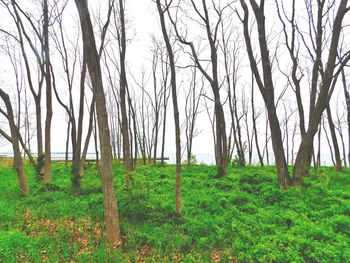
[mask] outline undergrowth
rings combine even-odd
[[[55,262],[59,261],[88,262],[135,262],[143,260],[147,262],[287,262],[350,262],[350,175],[349,170],[339,173],[334,172],[333,168],[320,168],[315,175],[304,180],[302,187],[282,191],[277,187],[275,167],[258,167],[230,168],[226,178],[215,179],[215,166],[197,165],[190,167],[183,166],[182,189],[184,216],[179,218],[175,212],[175,167],[171,165],[163,167],[153,167],[141,166],[132,174],[132,186],[129,191],[125,191],[123,169],[120,165],[115,165],[115,177],[123,241],[122,247],[117,250],[105,243],[103,236],[103,203],[98,174],[93,166],[86,170],[82,182],[82,190],[79,196],[73,195],[70,185],[70,168],[58,163],[53,165],[53,183],[47,187],[35,185],[35,172],[28,167],[26,168],[30,183],[31,191],[27,198],[20,197],[15,174],[10,168],[0,168],[0,262],[39,262],[44,261]]]

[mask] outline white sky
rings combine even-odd
[[[149,69],[151,57],[151,35],[154,34],[162,41],[155,3],[151,0],[126,0],[126,18],[129,22],[127,32],[128,36],[133,37],[127,48],[127,59],[128,67],[132,70],[136,77],[140,77],[140,68],[145,67]],[[66,123],[66,118],[63,110],[57,103],[54,97],[55,106],[54,107],[54,114],[52,126],[52,151],[57,152],[63,152],[65,149]],[[213,153],[213,140],[209,121],[206,113],[204,112],[199,116],[197,129],[202,132],[194,139],[193,150],[193,154],[206,153]],[[170,154],[175,152],[174,140],[172,106],[170,98],[168,108],[170,109],[168,113],[166,152]],[[77,22],[77,16],[74,1],[69,1],[66,12],[70,13],[72,23]],[[0,64],[1,72],[1,79],[6,80],[11,73],[11,69],[8,68],[8,63]],[[180,118],[183,119],[183,105],[184,101],[182,88],[180,88],[179,94],[180,112]],[[96,2],[91,0],[89,1],[91,14],[95,13],[97,3],[102,3],[106,5],[107,1]],[[275,25],[277,17],[267,15],[267,30],[270,26]],[[11,146],[0,142],[0,152],[11,151]],[[265,120],[262,117],[259,124],[259,134],[263,137]],[[260,92],[256,89],[255,94],[257,101],[257,108],[262,108]],[[250,75],[247,65],[249,64],[244,62],[242,68],[242,75],[246,74]],[[266,13],[269,14],[269,8],[273,8],[273,3],[267,0],[266,9]],[[328,153],[329,149],[324,138],[323,151]],[[337,100],[339,91],[335,91],[333,98],[333,103]],[[240,85],[249,84],[250,76],[244,76],[247,80]],[[128,77],[129,85],[133,85],[131,77]],[[91,152],[93,150],[93,143],[91,140],[90,145]],[[242,55],[246,57],[246,51],[242,49]],[[207,94],[210,95],[211,91],[207,87]],[[181,139],[184,146],[185,135]],[[250,88],[248,87],[246,93],[250,94]],[[0,15],[1,21],[5,21],[3,16]],[[229,114],[227,114],[227,123],[229,123]],[[308,97],[308,91],[306,90],[305,97]],[[273,153],[270,149],[270,159]],[[280,79],[275,83],[280,84]],[[346,20],[349,22],[349,15]],[[42,105],[45,105],[44,98]],[[70,25],[73,27],[80,25]],[[277,40],[279,36],[275,34]],[[262,141],[260,147],[263,148]],[[242,27],[239,23],[238,28]],[[198,26],[198,32],[201,30]],[[177,81],[180,83],[181,79]],[[198,3],[202,2],[198,0]]]

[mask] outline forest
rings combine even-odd
[[[350,262],[350,44],[349,40],[350,4],[347,0],[221,0],[162,0],[136,1],[114,0],[96,1],[78,0],[0,0],[0,262]],[[200,159],[206,153],[212,161]]]

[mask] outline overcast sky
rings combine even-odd
[[[127,34],[130,39],[127,49],[127,61],[128,69],[133,72],[136,78],[140,77],[140,72],[142,67],[149,68],[152,55],[150,51],[152,47],[151,36],[154,35],[162,41],[155,2],[148,0],[126,0],[126,18],[128,22]],[[202,132],[194,140],[193,150],[194,154],[204,153],[213,155],[213,140],[209,121],[206,113],[202,112],[199,117],[197,129]],[[54,108],[54,114],[52,126],[52,150],[55,152],[63,152],[65,148],[64,144],[66,133],[66,117],[63,110],[54,99],[55,103]],[[168,117],[166,150],[167,154],[171,154],[175,152],[174,140],[172,106],[170,102]],[[70,21],[72,28],[80,26],[73,24],[78,22],[74,1],[69,1],[66,9],[68,20]],[[279,35],[275,29],[277,17],[267,15],[267,29],[273,39],[278,39]],[[12,76],[7,64],[0,64],[1,73],[4,86],[10,87],[11,81],[7,81],[8,76]],[[90,1],[89,2],[91,14],[97,13],[97,5],[100,3],[104,4],[101,9],[106,8],[107,1]],[[183,106],[184,102],[182,89],[187,87],[184,83],[184,87],[180,87],[179,92],[180,114],[180,118],[183,119]],[[10,145],[2,142],[0,152],[12,151]],[[263,117],[258,124],[260,136],[264,133],[264,122]],[[241,70],[243,74],[250,75],[248,67],[248,63],[243,63]],[[257,108],[263,108],[258,90],[256,90],[257,104]],[[268,15],[270,8],[273,8],[273,1],[267,1],[266,12]],[[334,93],[332,104],[337,103],[337,92]],[[128,76],[129,86],[135,86],[132,79]],[[323,144],[323,152],[328,153],[328,146]],[[8,21],[1,13],[1,21]],[[72,30],[72,38],[75,37],[76,32]],[[93,150],[93,143],[90,143],[90,149]],[[210,89],[207,89],[207,94],[211,94]],[[246,56],[245,50],[242,50],[242,54]],[[244,92],[250,93],[250,88]],[[324,154],[324,159],[330,159]],[[247,85],[243,81],[240,85]],[[246,77],[249,83],[250,76]],[[229,116],[227,115],[227,122],[229,122]],[[232,10],[230,15],[235,15]],[[283,52],[279,56],[284,57]],[[239,22],[238,25],[233,25],[240,27]],[[177,82],[181,83],[181,79]],[[215,159],[211,158],[212,162]],[[184,146],[184,139],[182,143]],[[273,25],[274,29],[271,29]]]

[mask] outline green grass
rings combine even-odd
[[[103,238],[103,209],[99,178],[94,167],[89,167],[82,181],[84,187],[80,196],[73,196],[70,186],[70,168],[60,164],[53,164],[53,185],[50,191],[35,184],[33,171],[26,167],[31,189],[29,197],[20,197],[15,173],[9,168],[0,168],[0,262],[68,262],[135,262],[142,260],[149,262],[227,262],[231,261],[250,262],[350,262],[350,170],[336,174],[333,168],[319,168],[317,175],[304,180],[302,188],[298,189],[281,190],[276,186],[275,167],[260,167],[230,168],[227,178],[214,179],[215,167],[203,165],[183,168],[182,189],[184,216],[180,219],[175,212],[175,167],[171,165],[164,167],[148,167],[140,166],[132,175],[132,187],[129,192],[124,189],[124,175],[122,166],[115,165],[116,185],[123,239],[124,243],[119,250],[107,246]]]

